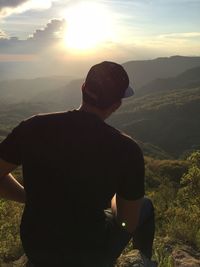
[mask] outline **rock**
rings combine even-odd
[[[125,254],[122,254],[117,261],[116,265],[114,266],[117,267],[142,267],[144,266],[143,261],[138,250],[133,250]]]
[[[172,261],[174,265],[174,267],[200,267],[200,253],[196,252],[195,251],[188,247],[185,247],[181,248],[177,248],[173,250],[172,255]]]
[[[27,259],[28,258],[24,255],[22,255],[19,259],[13,262],[13,267],[26,267]]]
[[[1,262],[0,267],[13,267],[12,263],[2,263]]]
[[[17,260],[12,262],[6,263],[4,263],[0,264],[0,267],[26,267],[27,259],[28,258],[24,255],[23,255]]]

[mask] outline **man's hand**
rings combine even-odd
[[[112,200],[111,204],[111,208],[113,213],[116,217],[118,224],[123,228],[130,233],[133,233],[136,228],[138,224],[139,220],[140,211],[143,198],[135,200],[127,200],[123,198],[122,199],[119,195],[115,195]]]
[[[21,203],[25,203],[25,192],[23,186],[10,174],[9,173],[15,169],[16,169],[17,165],[4,161],[6,160],[0,159],[0,198],[4,198],[9,200],[16,201]]]

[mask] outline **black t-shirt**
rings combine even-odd
[[[105,232],[105,217],[104,210],[115,193],[127,200],[135,200],[144,196],[144,164],[142,152],[135,141],[108,125],[93,114],[75,110],[67,112],[38,115],[20,123],[0,145],[0,158],[23,167],[23,177],[27,198],[21,225],[21,237],[26,252],[35,251],[53,251],[59,247],[81,248],[89,246],[98,246],[104,238]]]

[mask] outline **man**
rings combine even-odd
[[[26,254],[33,267],[59,267],[63,266],[96,267],[113,266],[115,261],[131,238],[133,237],[134,247],[139,249],[145,261],[145,266],[154,266],[150,260],[154,235],[154,218],[152,202],[144,197],[144,163],[142,153],[137,143],[129,137],[103,122],[121,105],[122,98],[133,95],[133,91],[129,86],[129,77],[121,65],[107,61],[96,65],[91,68],[82,87],[82,105],[78,110],[34,116],[20,123],[0,145],[0,193],[2,197],[20,202],[26,202],[21,224],[21,239]],[[10,174],[18,165],[22,165],[23,173],[24,189]],[[107,202],[111,202],[111,211],[107,210]]]

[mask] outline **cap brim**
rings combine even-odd
[[[123,98],[127,98],[133,96],[134,95],[134,91],[132,87],[129,86],[126,90],[124,95]]]

